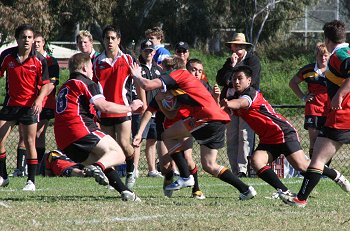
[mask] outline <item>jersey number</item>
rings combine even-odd
[[[56,106],[56,111],[57,113],[61,113],[64,112],[67,107],[67,99],[66,95],[68,94],[68,88],[64,88],[58,93],[57,97]]]

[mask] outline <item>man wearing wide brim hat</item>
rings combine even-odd
[[[259,59],[250,48],[254,45],[246,41],[246,36],[242,33],[236,33],[231,40],[224,44],[231,50],[232,54],[226,61],[222,68],[218,72],[216,78],[218,85],[223,86],[221,98],[227,98],[234,95],[234,90],[232,84],[232,78],[236,67],[244,65],[248,66],[253,70],[251,86],[259,91],[260,75],[261,68]],[[247,176],[249,172],[247,168],[248,166],[248,162],[247,157],[251,154],[254,149],[254,141],[255,139],[253,131],[244,120],[234,115],[231,115],[231,122],[227,124],[226,136],[227,144],[227,154],[233,173],[237,174],[240,177]]]
[[[231,41],[226,42],[225,45],[229,48],[231,48],[231,44],[235,44],[246,45],[247,48],[253,47],[253,44],[252,44],[248,42],[246,42],[246,39],[244,34],[242,33],[236,33]]]

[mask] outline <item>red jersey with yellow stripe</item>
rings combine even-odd
[[[308,92],[314,95],[313,100],[309,102],[306,102],[305,107],[305,116],[327,116],[330,107],[330,103],[327,92],[326,82],[326,78],[321,73],[317,73],[320,72],[315,63],[312,63],[307,65],[300,69],[297,75],[301,81],[307,82]]]
[[[337,46],[332,53],[329,59],[326,74],[328,93],[331,100],[343,84],[350,76],[350,49],[348,43],[342,43]],[[327,127],[339,129],[350,130],[350,93],[348,93],[343,99],[341,106],[342,106],[342,110],[330,110],[325,125]]]
[[[220,108],[217,104],[213,98],[211,94],[197,78],[192,75],[189,71],[185,70],[176,70],[167,75],[162,75],[160,78],[165,86],[167,90],[173,90],[180,89],[185,92],[194,104],[189,104],[181,102],[183,104],[188,104],[189,114],[197,120],[206,121],[218,121],[229,122],[230,120],[229,115]],[[178,95],[178,99],[180,102],[179,97]]]
[[[120,51],[117,57],[111,63],[105,52],[104,52],[95,58],[94,65],[93,64],[94,72],[94,76],[93,81],[99,84],[104,96],[105,96],[107,101],[110,101],[119,104],[124,105],[128,105],[131,100],[132,90],[132,80],[129,67],[133,61],[132,57]],[[100,117],[103,118],[124,117],[132,114],[131,113],[117,114],[111,114],[101,113]]]

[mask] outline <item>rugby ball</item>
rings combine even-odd
[[[177,97],[175,97],[172,95],[166,95],[164,99],[161,100],[162,104],[163,108],[164,108],[169,111],[173,111],[178,109],[180,106],[180,105],[177,100]]]

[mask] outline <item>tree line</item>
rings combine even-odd
[[[123,45],[130,44],[132,40],[139,41],[144,37],[144,31],[148,28],[155,26],[161,26],[166,34],[166,42],[173,44],[182,39],[195,47],[210,51],[219,49],[217,43],[226,36],[231,36],[235,30],[246,34],[249,42],[254,44],[275,41],[277,36],[285,35],[297,21],[304,17],[304,9],[316,4],[318,0],[150,0],[146,1],[141,0],[38,0],[1,0],[0,7],[0,46],[13,38],[14,30],[21,23],[31,23],[50,40],[67,41],[74,41],[75,34],[78,29],[86,29],[91,31],[96,40],[100,40],[103,27],[107,24],[114,24],[120,27],[122,34],[122,41]],[[350,5],[348,0],[344,0],[345,6]]]

